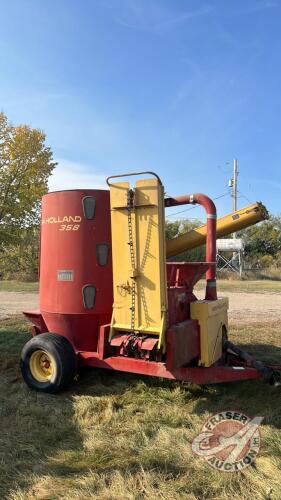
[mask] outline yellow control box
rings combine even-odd
[[[220,298],[214,301],[200,300],[190,303],[191,309],[191,318],[198,321],[200,329],[200,365],[207,367],[212,366],[222,355],[222,337],[223,331],[228,329],[228,298]]]

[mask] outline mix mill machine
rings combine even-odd
[[[71,190],[48,193],[43,197],[40,244],[40,310],[24,312],[32,324],[32,339],[24,346],[21,357],[22,376],[30,388],[55,393],[65,388],[74,378],[79,368],[84,365],[199,384],[218,383],[263,378],[272,384],[280,385],[280,365],[265,365],[228,341],[228,299],[217,297],[216,270],[216,239],[266,219],[266,209],[258,203],[217,220],[216,207],[210,198],[202,194],[187,195],[173,198],[165,196],[164,187],[159,177],[151,172],[111,176],[107,180],[109,190]],[[165,241],[165,208],[185,204],[200,204],[206,211],[207,224],[171,240]],[[206,258],[204,262],[172,262],[171,257],[206,243]],[[193,288],[205,274],[206,278],[205,298],[198,300]],[[138,176],[134,185],[130,175]]]

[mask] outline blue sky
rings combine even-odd
[[[103,187],[105,176],[132,170],[155,170],[161,177],[170,196],[199,191],[214,197],[227,193],[233,158],[237,156],[239,164],[239,207],[245,206],[249,201],[262,200],[273,213],[281,213],[281,0],[70,0],[2,0],[0,41],[1,55],[0,84],[1,107],[13,123],[26,123],[44,130],[59,165],[50,183],[50,188]],[[231,210],[231,198],[227,195],[217,200],[219,215]],[[195,217],[203,215],[200,207],[185,215]],[[175,207],[169,214],[180,210]]]

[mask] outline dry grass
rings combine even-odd
[[[1,281],[0,279],[0,291],[15,292],[38,292],[39,288],[39,283],[37,282],[24,282],[13,280],[5,280]]]
[[[218,291],[226,291],[235,292],[264,293],[268,292],[277,293],[281,293],[281,281],[267,280],[230,280],[222,279],[218,278]],[[205,280],[200,280],[194,289],[201,289],[205,287]]]
[[[178,383],[114,372],[87,370],[81,374],[80,381],[63,394],[56,396],[38,394],[27,389],[21,379],[18,367],[20,348],[29,337],[26,323],[20,317],[1,323],[0,334],[0,416],[0,498],[17,500],[28,499],[129,499],[234,499],[269,499],[276,500],[281,498],[281,423],[280,392],[260,382],[246,382],[238,384],[205,387],[189,386]],[[240,473],[229,475],[215,471],[191,453],[190,443],[210,413],[230,408],[239,409],[250,415],[264,415],[265,419],[262,426],[262,449],[255,465]],[[244,325],[234,328],[232,338],[241,344],[248,345],[261,358],[280,361],[281,353],[279,321],[266,325],[266,343],[264,324]]]
[[[226,279],[222,279],[218,275],[218,288],[220,291],[251,292],[256,292],[260,293],[267,292],[281,293],[281,280],[265,279],[246,279],[240,280],[238,274],[232,274]],[[38,282],[23,282],[14,280],[10,281],[6,280],[2,281],[0,279],[0,291],[6,292],[38,292],[39,286]],[[196,286],[197,289],[201,289],[205,287],[205,280],[202,278]]]

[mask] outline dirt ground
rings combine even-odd
[[[218,296],[227,296],[229,299],[229,316],[230,320],[249,322],[253,323],[263,321],[271,321],[277,317],[281,317],[281,294],[270,292],[261,293],[225,292],[221,292]],[[4,319],[16,314],[20,314],[24,310],[32,310],[38,308],[38,294],[34,293],[18,292],[8,292],[0,291],[0,319]],[[201,290],[197,292],[198,298],[203,298],[205,292]]]
[[[38,294],[34,293],[18,292],[12,292],[0,291],[0,320],[5,319],[16,314],[20,314],[22,311],[38,309],[39,299]]]
[[[270,292],[259,293],[241,292],[219,292],[219,297],[229,297],[229,319],[235,321],[235,323],[252,323],[269,322],[279,317],[281,318],[281,294]],[[205,292],[200,290],[197,294],[197,298],[203,298]]]

